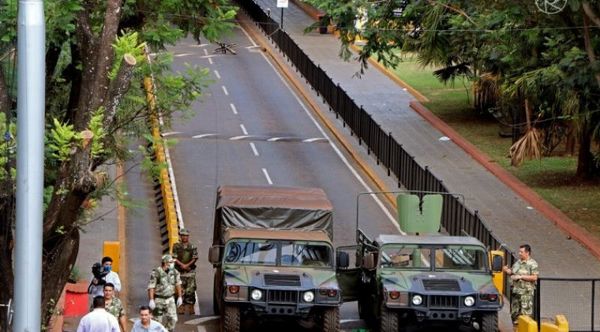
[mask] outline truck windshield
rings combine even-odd
[[[382,268],[405,269],[409,269],[413,270],[417,269],[430,270],[431,265],[430,260],[431,248],[425,247],[420,247],[416,245],[387,245],[382,248],[380,256],[380,263]]]
[[[436,265],[435,263],[436,270],[457,270],[480,271],[486,271],[487,257],[485,250],[483,248],[475,246],[447,246],[447,247],[436,249]]]
[[[330,247],[322,244],[303,242],[283,242],[281,249],[281,266],[309,266],[324,267],[331,266],[331,251]]]
[[[224,264],[237,264],[279,266],[299,266],[332,267],[332,249],[327,244],[298,241],[290,242],[290,241],[254,240],[232,240],[226,246],[224,260]]]
[[[225,263],[236,264],[276,265],[277,261],[277,255],[278,247],[276,242],[263,241],[257,240],[237,240],[235,241],[230,241],[227,245],[224,258]]]

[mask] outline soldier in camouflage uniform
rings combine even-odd
[[[119,299],[114,296],[114,291],[115,285],[109,282],[104,285],[103,289],[105,304],[105,310],[117,318],[121,331],[125,332],[125,325],[126,321],[125,312],[122,303]]]
[[[511,315],[513,324],[516,324],[519,316],[524,315],[532,317],[533,313],[533,303],[537,279],[539,274],[538,265],[536,261],[530,257],[531,252],[531,248],[528,244],[524,244],[519,247],[519,259],[510,269],[507,265],[503,269],[510,277],[512,281],[511,290]]]
[[[198,254],[197,247],[189,242],[189,231],[186,229],[181,229],[179,233],[180,237],[180,241],[173,246],[173,258],[175,259],[176,269],[181,273],[182,287],[184,293],[183,300],[184,305],[179,308],[179,313],[183,315],[187,309],[188,313],[193,314],[194,310],[196,285],[195,263],[198,258]]]
[[[177,307],[182,305],[183,301],[182,296],[181,281],[180,274],[175,268],[175,264],[171,255],[163,255],[161,266],[154,269],[151,274],[150,281],[148,285],[149,306],[153,311],[153,315],[155,320],[161,323],[170,331],[174,331],[177,320]],[[174,296],[178,296],[176,302]]]

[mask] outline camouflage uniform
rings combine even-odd
[[[183,294],[183,303],[193,305],[195,304],[196,279],[195,269],[197,265],[193,264],[188,271],[182,270],[179,265],[176,265],[176,269],[180,272],[181,276]],[[190,243],[186,245],[178,241],[173,247],[173,258],[179,260],[181,263],[186,264],[194,259],[198,259],[198,254],[197,247]]]
[[[154,294],[156,307],[153,311],[153,315],[155,320],[163,324],[168,331],[173,331],[178,319],[177,317],[176,304],[174,296],[176,292],[176,285],[181,285],[181,281],[180,274],[177,270],[173,269],[166,271],[161,266],[152,270],[150,281],[147,288],[155,290]]]
[[[533,313],[533,303],[536,284],[533,282],[522,280],[512,280],[511,303],[511,315],[513,322],[517,320],[520,315],[526,315],[532,317]],[[512,267],[512,275],[538,275],[539,273],[537,262],[534,259],[530,258],[525,261],[518,260]]]
[[[105,310],[114,316],[118,319],[122,316],[126,315],[125,314],[124,309],[122,303],[118,298],[114,297],[113,297],[110,303],[106,303],[105,308]]]

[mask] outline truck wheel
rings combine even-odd
[[[323,329],[322,327],[323,332],[336,332],[340,330],[340,326],[339,307],[335,307],[333,308],[328,308],[324,310],[323,317]]]
[[[481,331],[484,332],[497,332],[499,331],[498,326],[498,314],[499,313],[496,312],[492,313],[483,313],[481,317]]]
[[[382,302],[381,307],[380,332],[397,332],[399,327],[398,315],[396,312],[389,310]]]
[[[222,328],[223,332],[240,332],[240,309],[238,306],[225,304],[222,317]]]

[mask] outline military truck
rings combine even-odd
[[[501,273],[503,258],[501,252],[490,253],[480,241],[471,236],[447,236],[439,233],[442,204],[442,195],[420,195],[400,194],[398,198],[399,224],[406,235],[380,235],[373,239],[357,228],[357,267],[347,269],[341,268],[339,272],[344,295],[347,300],[358,300],[359,313],[361,318],[374,325],[382,332],[397,331],[400,326],[437,322],[449,326],[466,324],[486,332],[498,330],[498,311],[502,308],[503,299],[494,282],[494,272],[501,276],[495,280],[500,288],[503,283]]]
[[[335,249],[332,244],[333,208],[323,190],[316,188],[278,187],[221,186],[217,193],[214,226],[213,244],[209,251],[209,260],[215,269],[214,276],[214,309],[216,314],[221,314],[223,331],[239,331],[242,321],[248,318],[260,321],[266,319],[292,319],[307,327],[321,327],[323,331],[339,331],[339,308],[342,302],[340,289],[337,282],[334,258]]]

